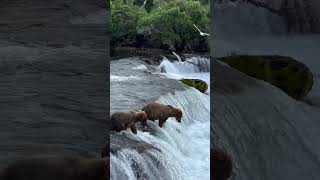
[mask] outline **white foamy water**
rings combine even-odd
[[[158,102],[165,104],[169,104],[175,107],[182,109],[183,113],[182,123],[178,123],[174,118],[169,118],[162,129],[158,125],[158,121],[154,122],[148,121],[148,123],[156,132],[153,136],[148,132],[144,132],[138,131],[138,135],[132,135],[132,138],[148,143],[161,150],[161,152],[154,150],[147,150],[147,153],[142,155],[131,149],[125,149],[118,151],[116,155],[111,154],[111,179],[125,179],[132,180],[141,179],[188,180],[210,180],[210,96],[204,94],[194,89],[189,90],[166,95],[160,98]],[[120,174],[116,172],[119,168],[124,170]]]
[[[154,122],[148,120],[148,126],[152,128],[154,133],[138,131],[138,135],[134,135],[129,131],[122,131],[134,139],[150,144],[156,148],[146,150],[142,153],[138,153],[135,149],[123,149],[111,155],[111,180],[189,180],[210,180],[210,96],[202,93],[192,87],[184,91],[177,91],[173,94],[167,94],[159,98],[157,102],[170,105],[181,109],[183,113],[182,122],[178,123],[174,118],[169,118],[161,129],[158,125],[158,121]],[[163,73],[168,77],[176,75],[176,77],[187,78],[192,77],[194,78],[203,76],[201,79],[207,82],[209,81],[209,72],[202,73],[198,70],[192,68],[187,64],[176,64],[164,61],[161,65],[168,67],[173,67],[167,73]]]
[[[110,75],[110,81],[123,81],[136,80],[140,80],[141,78],[137,76],[122,76]]]
[[[207,93],[211,92],[210,91],[210,63],[209,65],[210,60],[206,58],[198,57],[187,58],[185,62],[180,62],[174,61],[176,62],[170,62],[168,59],[164,58],[159,67],[160,71],[162,71],[162,74],[168,77],[168,78],[180,80],[181,79],[199,79],[204,81],[208,84],[208,88]]]
[[[133,69],[138,70],[147,70],[148,68],[144,65],[140,65],[136,67],[131,68]]]

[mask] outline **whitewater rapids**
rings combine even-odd
[[[163,65],[166,69],[167,73],[153,72],[152,73],[140,64],[132,64],[132,58],[131,61],[122,60],[122,65],[129,65],[131,73],[138,77],[133,79],[133,75],[119,73],[115,76],[116,71],[112,71],[112,67],[120,67],[111,65],[111,74],[114,78],[111,82],[111,90],[116,87],[118,83],[125,83],[134,82],[137,87],[132,89],[133,94],[135,90],[139,91],[139,84],[148,83],[149,76],[160,78],[163,82],[167,81],[169,82],[174,81],[178,89],[166,92],[156,99],[159,103],[169,104],[175,107],[180,108],[183,112],[182,122],[178,123],[174,118],[169,118],[162,129],[158,125],[158,121],[154,122],[148,120],[148,126],[151,131],[147,132],[138,131],[138,135],[134,135],[129,131],[120,132],[127,137],[136,141],[142,142],[152,146],[152,148],[147,148],[141,152],[133,148],[123,148],[110,154],[111,163],[111,180],[138,180],[142,179],[151,180],[210,180],[210,96],[202,93],[195,89],[184,85],[176,80],[180,78],[200,78],[209,83],[209,72],[200,72],[199,69],[192,67],[183,63],[178,64],[174,62],[169,62],[165,58],[158,68],[155,68],[159,70]],[[137,99],[142,98],[143,93],[138,92]],[[118,98],[110,101],[118,101],[123,97],[118,94]],[[140,107],[144,104],[136,105]],[[137,63],[140,60],[135,59]]]

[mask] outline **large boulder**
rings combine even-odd
[[[252,77],[269,82],[270,83],[279,88],[295,99],[299,99],[307,95],[312,88],[313,84],[313,77],[312,73],[307,66],[300,62],[290,57],[278,56],[267,56],[238,55],[234,56],[230,56],[220,58],[218,59],[226,63],[230,66]]]
[[[207,83],[201,80],[197,79],[181,79],[180,81],[185,84],[191,87],[193,87],[200,91],[200,92],[204,93],[208,90],[208,86]]]

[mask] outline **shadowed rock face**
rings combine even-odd
[[[16,160],[31,157],[47,157],[66,156],[99,157],[101,148],[106,142],[107,124],[105,119],[108,114],[106,71],[108,67],[107,59],[109,58],[107,15],[107,4],[102,1],[97,2],[79,1],[46,1],[34,0],[30,1],[19,0],[15,1],[1,1],[0,6],[0,80],[1,84],[0,93],[0,154],[1,168]]]

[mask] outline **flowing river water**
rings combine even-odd
[[[118,111],[140,110],[145,103],[156,101],[165,104],[169,104],[182,110],[183,114],[182,122],[178,123],[174,118],[169,118],[162,129],[159,127],[157,122],[148,121],[148,132],[138,131],[138,135],[134,135],[131,131],[123,131],[120,133],[111,132],[110,141],[111,179],[116,180],[134,180],[138,179],[155,180],[190,180],[206,180],[210,178],[210,96],[206,93],[202,93],[195,89],[187,86],[178,81],[178,79],[185,78],[191,78],[200,79],[210,84],[209,68],[210,64],[209,59],[194,56],[187,59],[188,62],[171,62],[164,58],[160,65],[152,66],[146,64],[144,58],[126,58],[112,61],[110,78],[111,82],[111,113]],[[159,71],[165,68],[165,73]]]

